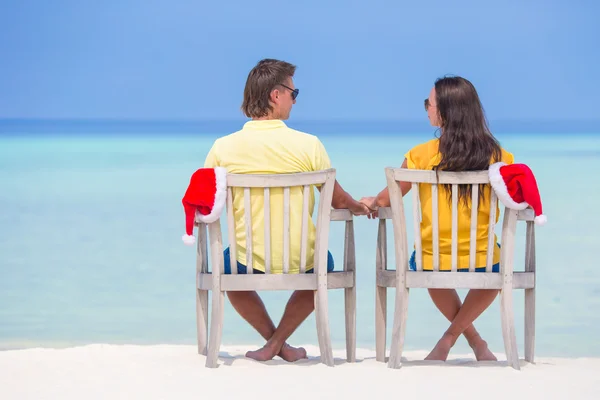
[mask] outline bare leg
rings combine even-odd
[[[450,350],[460,335],[464,333],[469,326],[472,326],[473,321],[490,305],[498,294],[498,290],[493,290],[471,289],[466,297],[464,303],[457,313],[450,326],[427,357],[426,360],[446,360]]]
[[[238,292],[228,292],[227,294],[234,308],[265,340],[269,340],[273,335],[275,331],[275,327],[259,295],[254,291],[240,291]],[[284,343],[277,355],[287,361],[296,361],[298,358],[298,354],[303,354],[306,358],[306,351],[302,348],[295,348]]]
[[[310,314],[314,309],[314,291],[295,291],[290,298],[286,306],[283,316],[279,325],[264,347],[256,351],[248,352],[245,356],[261,361],[271,360],[275,355],[285,350],[290,356],[287,361],[295,361],[302,358],[306,358],[306,351],[302,348],[289,351],[286,348],[285,342],[297,328]]]
[[[429,289],[429,293],[434,303],[438,309],[449,321],[453,321],[462,306],[462,303],[455,289]],[[472,323],[471,323],[463,333],[469,344],[473,350],[478,361],[495,361],[497,360],[493,353],[488,348],[487,342],[484,341],[476,330]]]

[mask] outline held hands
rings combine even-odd
[[[353,201],[351,205],[348,208],[351,213],[356,216],[363,215],[369,215],[372,211],[364,204],[360,202],[354,201]]]
[[[366,215],[370,219],[374,219],[378,217],[378,212],[377,214],[378,207],[376,203],[376,197],[364,197],[359,201],[352,199],[346,207],[354,216],[359,216]]]
[[[376,197],[364,197],[360,199],[359,203],[363,204],[369,210],[366,214],[369,219],[374,219],[378,217],[378,206],[376,202]]]

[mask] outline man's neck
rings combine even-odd
[[[257,121],[272,120],[277,120],[281,119],[280,116],[272,114],[266,116],[257,118],[252,118],[253,121]]]

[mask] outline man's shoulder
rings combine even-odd
[[[214,141],[213,147],[216,148],[222,147],[225,148],[231,145],[231,143],[235,142],[241,130],[234,132],[218,138]]]
[[[284,144],[287,148],[290,144],[296,151],[313,152],[318,149],[322,144],[319,138],[315,135],[311,134],[285,126],[278,131],[265,134],[254,135],[243,129],[221,137],[215,140],[214,145],[215,148],[231,148],[242,145],[247,145],[249,140],[255,145],[268,141],[271,145],[278,143]]]
[[[299,130],[288,128],[287,129],[286,141],[292,142],[297,151],[302,151],[308,154],[313,154],[317,153],[320,154],[326,151],[325,147],[318,136],[311,134]]]
[[[305,140],[309,142],[313,143],[317,141],[320,141],[318,137],[315,135],[295,129],[288,127],[286,127],[285,131],[290,135],[294,136],[300,140]]]
[[[224,142],[232,140],[234,140],[236,136],[238,136],[242,131],[243,130],[239,130],[232,133],[227,134],[216,139],[215,142]]]

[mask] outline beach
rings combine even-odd
[[[357,363],[346,363],[344,350],[334,351],[335,367],[328,367],[320,363],[316,346],[306,346],[310,359],[289,364],[277,358],[263,364],[243,357],[244,352],[254,346],[221,347],[218,369],[204,368],[205,357],[197,354],[196,347],[188,345],[158,345],[154,346],[93,344],[85,346],[60,349],[38,348],[0,352],[0,397],[4,400],[53,399],[146,399],[259,399],[280,397],[285,399],[382,398],[504,399],[511,398],[545,399],[549,398],[596,399],[600,390],[600,358],[556,358],[540,357],[533,365],[521,360],[521,371],[506,366],[504,354],[497,353],[498,362],[475,362],[472,354],[451,355],[446,363],[420,361],[428,354],[423,351],[412,351],[404,353],[402,369],[394,370],[375,360],[375,350],[357,349]]]

